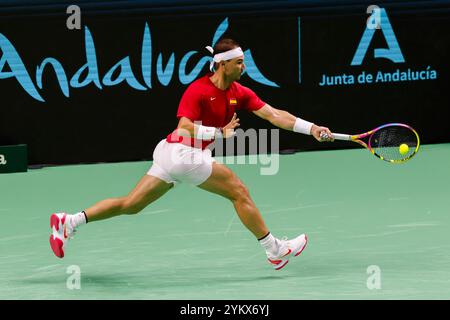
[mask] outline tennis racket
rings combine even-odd
[[[354,135],[333,133],[334,140],[339,140],[352,141],[357,143],[368,149],[371,153],[382,160],[392,163],[403,163],[413,157],[418,152],[420,144],[419,134],[411,127],[405,124],[397,123],[388,123],[365,133]],[[322,139],[330,139],[324,131],[320,135]]]

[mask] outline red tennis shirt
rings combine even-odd
[[[204,126],[217,127],[223,127],[230,122],[236,110],[256,111],[266,104],[250,89],[234,81],[227,90],[222,90],[216,87],[209,78],[213,75],[211,73],[194,81],[186,90],[183,95],[178,108],[177,118],[185,117],[196,123]],[[166,140],[170,143],[182,143],[190,146],[197,147],[201,146],[203,149],[213,141],[200,140],[193,138],[178,136],[176,130],[168,135]]]

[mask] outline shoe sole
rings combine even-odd
[[[304,244],[300,249],[294,256],[296,257],[296,256],[300,255],[305,248],[307,244],[308,240],[306,234],[305,236],[305,242]]]
[[[60,218],[55,214],[52,214],[50,218],[50,226],[53,231],[53,232],[52,236],[51,234],[49,240],[51,248],[56,257],[61,258],[65,257],[64,256],[64,252],[63,248],[64,244],[62,240],[54,235],[56,230],[56,236],[59,231],[60,225],[63,225]],[[52,228],[55,227],[55,229]]]
[[[275,269],[275,270],[279,270],[283,268],[285,266],[286,266],[289,261],[290,260],[285,260],[287,261],[284,261],[282,265],[276,268]]]
[[[305,242],[304,244],[300,249],[294,256],[296,257],[299,256],[306,247],[308,240],[306,234],[305,236]],[[290,260],[285,260],[282,265],[274,269],[276,270],[280,270],[284,267],[286,266],[289,261]]]

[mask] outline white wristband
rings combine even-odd
[[[211,140],[215,138],[217,136],[221,136],[220,130],[214,127],[210,127],[201,125],[198,125],[197,128],[197,132],[195,137],[196,139],[205,140]]]
[[[296,118],[295,125],[294,123],[293,131],[296,132],[308,135],[312,134],[311,133],[311,129],[314,124],[310,122],[304,120],[300,118]]]

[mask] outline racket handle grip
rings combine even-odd
[[[343,140],[347,141],[352,140],[351,137],[351,135],[345,134],[333,133],[333,136],[335,140]]]

